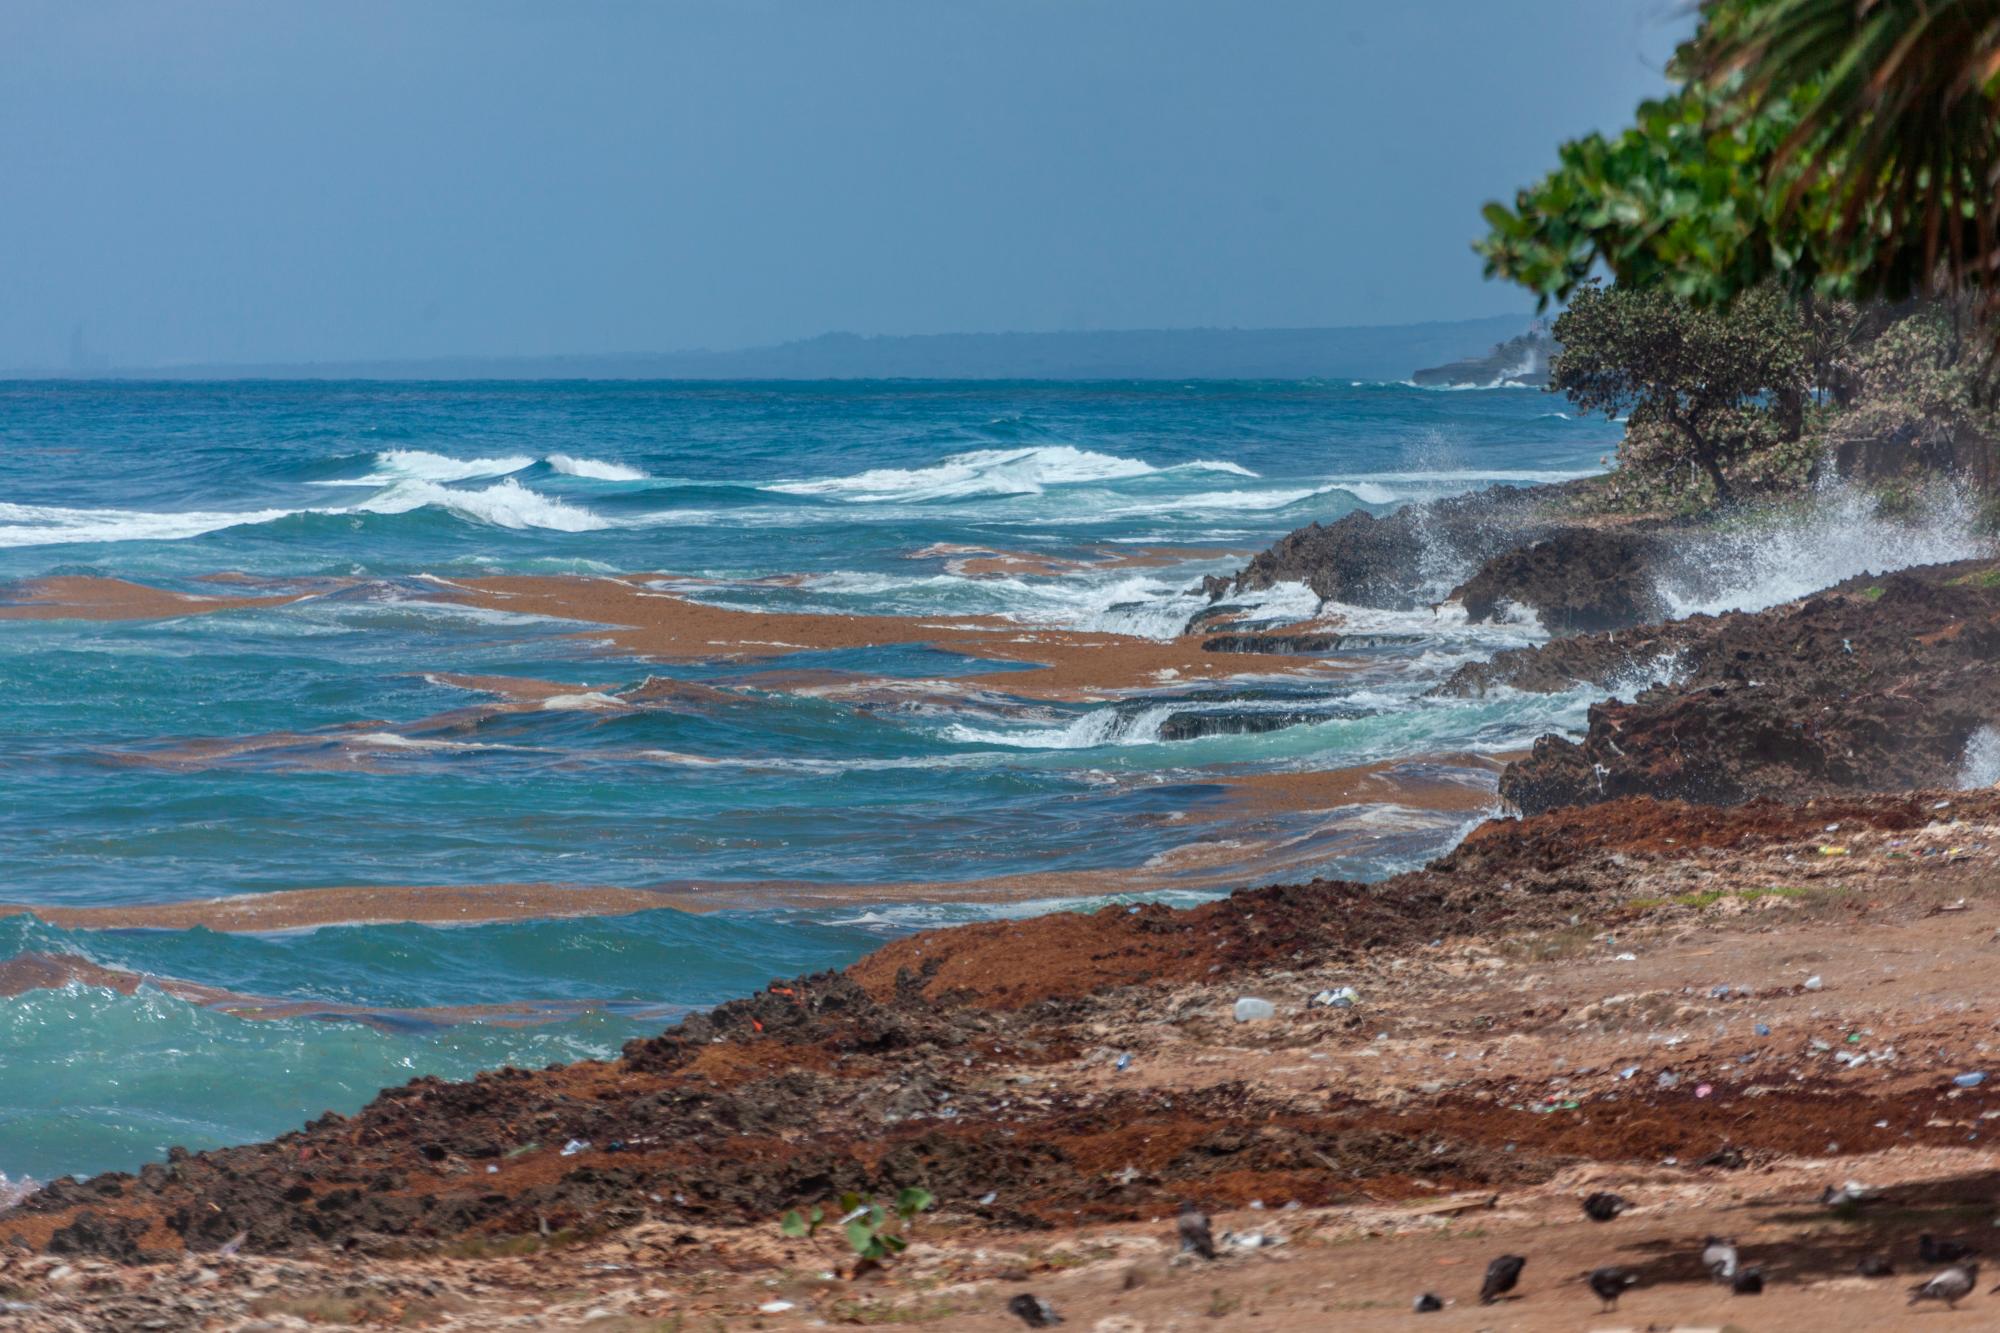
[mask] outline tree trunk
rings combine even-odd
[[[1692,444],[1695,458],[1711,480],[1718,504],[1726,507],[1733,502],[1732,493],[1711,445],[1702,435],[1692,419],[1682,418],[1679,425]]]

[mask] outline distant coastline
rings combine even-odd
[[[771,346],[736,350],[518,356],[451,356],[315,362],[215,363],[137,367],[27,368],[0,371],[0,378],[182,381],[193,380],[828,380],[873,379],[982,380],[1269,379],[1344,378],[1405,381],[1414,368],[1477,357],[1497,343],[1523,333],[1527,317],[1506,315],[1475,319],[1398,325],[1273,329],[1209,329],[979,333],[891,336],[833,333]]]

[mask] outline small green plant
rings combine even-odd
[[[787,1212],[781,1220],[780,1227],[782,1234],[790,1238],[813,1238],[825,1220],[824,1208],[816,1205],[807,1214],[795,1209]]]
[[[927,1190],[914,1187],[901,1190],[889,1207],[851,1192],[841,1196],[837,1202],[839,1216],[832,1223],[839,1226],[846,1241],[859,1259],[880,1265],[907,1249],[909,1232],[917,1216],[933,1206],[935,1199]],[[821,1228],[828,1223],[828,1213],[822,1206],[815,1206],[808,1212],[791,1210],[780,1219],[780,1232],[790,1238],[814,1239]]]

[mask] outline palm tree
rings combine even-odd
[[[1932,292],[1981,287],[1989,313],[2000,304],[2000,0],[1709,0],[1702,31],[1688,53],[1688,73],[1717,92],[1724,116],[1746,117],[1785,98],[1797,122],[1765,169],[1786,230],[1808,239],[1821,262],[1831,253],[1856,294],[1896,299]]]

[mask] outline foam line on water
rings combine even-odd
[[[879,468],[844,477],[780,481],[763,486],[764,490],[793,495],[834,497],[857,502],[916,501],[973,496],[1035,495],[1052,486],[1121,480],[1173,472],[1217,472],[1252,478],[1257,474],[1235,463],[1203,460],[1161,468],[1138,460],[1060,445],[1016,449],[982,450],[950,456],[931,466],[913,469]]]
[[[0,503],[0,547],[184,539],[237,526],[267,523],[292,516],[297,510],[153,512],[117,509],[91,509]]]

